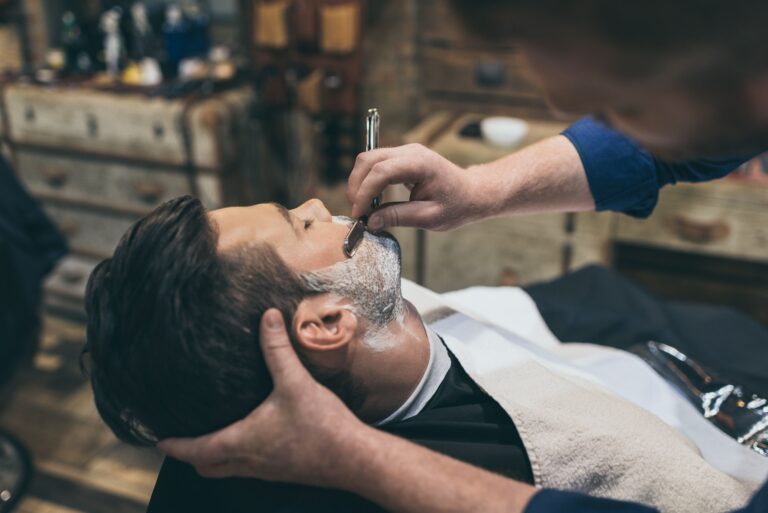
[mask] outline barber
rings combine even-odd
[[[426,148],[416,145],[378,150],[359,156],[347,188],[355,217],[365,214],[372,199],[390,184],[409,184],[410,202],[384,206],[369,217],[372,230],[401,225],[444,231],[486,218],[525,213],[600,210],[615,210],[643,218],[652,212],[662,186],[680,181],[701,181],[723,177],[748,158],[768,148],[768,61],[763,50],[768,42],[768,4],[762,0],[731,2],[688,0],[627,3],[610,0],[452,0],[472,30],[484,36],[500,38],[513,33],[536,78],[555,108],[572,113],[591,112],[600,116],[579,121],[563,133],[490,164],[464,170]],[[242,476],[343,489],[362,496],[393,512],[471,512],[537,513],[652,512],[652,508],[553,490],[538,490],[435,453],[362,424],[332,393],[315,382],[300,364],[292,348],[279,313],[271,309],[262,320],[262,345],[276,386],[266,402],[245,419],[217,433],[194,440],[170,440],[160,445],[168,454],[193,464],[204,477]],[[768,483],[742,512],[768,512]]]

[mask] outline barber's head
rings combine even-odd
[[[242,417],[266,398],[273,387],[259,347],[259,323],[264,311],[275,306],[283,313],[297,351],[311,372],[354,408],[364,400],[366,392],[351,377],[350,367],[366,356],[385,351],[397,342],[386,337],[386,326],[403,318],[405,306],[400,293],[400,250],[393,238],[367,235],[352,260],[343,255],[342,244],[348,230],[345,220],[332,217],[320,201],[312,200],[291,211],[272,203],[207,212],[197,199],[185,197],[168,202],[137,223],[124,235],[112,258],[100,264],[90,278],[87,291],[88,338],[83,360],[91,375],[97,407],[103,418],[119,437],[133,443],[149,444],[170,436],[193,436],[216,430]]]
[[[539,83],[555,109],[572,114],[595,113],[661,156],[678,157],[739,154],[764,150],[768,142],[768,54],[764,50],[768,44],[765,22],[768,17],[768,3],[760,0],[725,2],[718,0],[647,0],[640,2],[624,2],[613,0],[452,0],[472,34],[497,43],[515,44],[519,47],[535,80]]]

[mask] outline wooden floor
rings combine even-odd
[[[144,511],[162,459],[155,450],[133,448],[118,441],[101,421],[94,407],[90,385],[79,369],[79,355],[85,337],[82,324],[47,317],[40,351],[34,360],[34,367],[20,372],[9,401],[0,414],[0,427],[12,433],[26,445],[32,455],[35,469],[33,479],[28,492],[16,510],[23,513],[139,513]]]

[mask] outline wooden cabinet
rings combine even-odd
[[[425,286],[438,292],[460,289],[476,285],[494,286],[499,284],[516,285],[555,278],[562,273],[566,236],[563,230],[563,215],[549,215],[545,216],[531,216],[485,221],[450,232],[427,234]]]
[[[705,184],[682,184],[662,190],[657,208],[648,220],[642,221],[616,215],[616,231],[612,243],[612,265],[621,272],[657,295],[671,299],[730,306],[768,325],[768,204],[768,187],[759,184],[727,179]]]
[[[225,204],[251,201],[261,186],[246,156],[245,128],[253,95],[250,88],[234,89],[203,98],[169,100],[136,94],[120,94],[77,87],[44,88],[26,84],[8,84],[4,92],[4,134],[11,147],[15,170],[19,177],[68,239],[71,253],[52,274],[46,284],[46,305],[52,310],[70,315],[81,315],[86,282],[90,272],[100,260],[110,257],[120,238],[135,221],[169,199],[184,195],[197,195],[208,208],[218,208]]]
[[[646,245],[680,251],[768,262],[768,187],[753,187],[737,182],[720,181],[707,184],[680,185],[663,189],[659,203],[653,215],[647,220],[639,220],[624,216],[618,218],[616,236],[617,241]]]
[[[17,146],[60,151],[176,166],[191,164],[200,169],[217,170],[231,162],[235,150],[229,129],[243,117],[252,98],[250,90],[238,90],[198,101],[168,100],[136,94],[117,94],[81,88],[46,88],[30,85],[9,85],[5,91],[5,108],[7,115],[8,137]]]
[[[160,203],[191,192],[190,176],[178,169],[166,166],[138,165],[117,160],[85,159],[76,156],[42,152],[26,149],[20,149],[14,154],[19,176],[33,194],[44,201],[65,201],[78,204],[107,208],[111,210],[137,214],[147,213]],[[221,207],[223,200],[219,178],[215,173],[198,172],[193,178],[199,196],[209,208]]]

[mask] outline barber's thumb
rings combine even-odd
[[[282,315],[279,310],[275,309],[268,309],[263,315],[262,321],[264,329],[273,332],[278,332],[284,329],[284,323]]]
[[[430,226],[430,211],[428,202],[392,202],[384,205],[369,216],[368,225],[369,229],[375,232],[386,228],[397,227],[404,227],[427,228]]]
[[[289,386],[293,383],[300,383],[302,379],[305,379],[306,371],[300,361],[290,341],[281,312],[273,308],[263,314],[260,331],[262,352],[267,366],[276,385],[281,383],[285,386]]]
[[[400,226],[401,219],[398,210],[402,205],[394,203],[384,206],[369,216],[368,225],[369,229],[375,232],[387,228]]]

